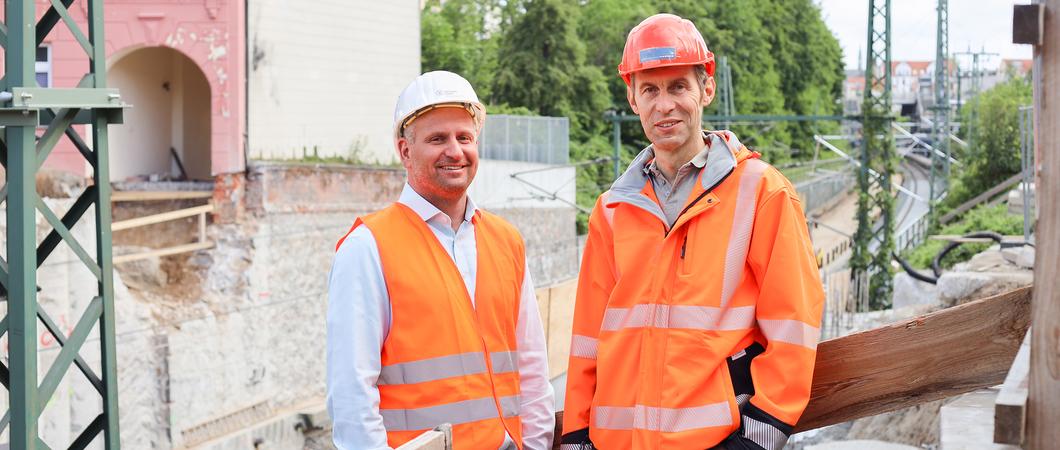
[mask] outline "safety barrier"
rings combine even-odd
[[[798,183],[795,187],[802,201],[804,210],[808,215],[831,204],[833,200],[847,192],[854,184],[854,179],[852,171],[847,169],[838,172]]]
[[[113,261],[116,264],[153,257],[165,256],[212,248],[214,243],[206,240],[206,214],[215,211],[212,202],[203,205],[115,222],[112,223],[111,230],[118,231],[191,217],[198,216],[198,237],[197,242],[181,245],[173,246],[132,254],[114,256]],[[213,193],[201,191],[146,192],[124,191],[113,192],[111,200],[115,202],[179,200],[210,198]]]
[[[565,117],[552,117],[497,115],[488,115],[479,143],[479,156],[484,159],[534,162],[548,164],[567,164],[569,160],[569,119]]]

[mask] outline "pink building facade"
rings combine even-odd
[[[243,1],[217,0],[108,0],[105,5],[105,32],[109,87],[119,87],[124,102],[133,106],[125,111],[125,124],[111,126],[111,156],[114,181],[137,176],[168,177],[182,175],[176,160],[180,160],[186,178],[207,180],[218,174],[242,171],[245,166],[244,154],[246,122],[245,14]],[[60,23],[37,52],[38,81],[54,87],[74,87],[86,72],[87,60],[84,51],[64,24]],[[72,144],[64,139],[46,161],[46,167],[85,174],[85,163]],[[78,1],[73,4],[70,12],[86,34],[87,3]],[[51,5],[48,0],[38,1],[38,16]],[[85,129],[80,127],[85,140],[90,142]]]

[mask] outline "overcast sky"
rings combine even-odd
[[[1017,59],[1030,59],[1032,54],[1031,46],[1011,44],[1012,12],[1013,5],[1017,3],[1030,3],[1029,0],[1018,2],[1007,0],[950,0],[949,4],[950,52],[979,51],[993,52],[1001,55],[983,61],[988,68],[996,66],[1000,58]],[[935,56],[936,28],[936,0],[892,0],[892,60],[933,60]],[[865,56],[868,0],[817,0],[820,5],[825,22],[837,37],[843,50],[845,63],[848,68],[857,68],[859,48],[862,55],[862,67]],[[960,57],[961,65],[969,64],[969,57]]]

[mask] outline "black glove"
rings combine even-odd
[[[589,431],[587,427],[579,430],[564,434],[561,439],[560,450],[595,450],[595,448],[589,437]]]

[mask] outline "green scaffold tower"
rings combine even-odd
[[[8,0],[4,3],[5,22],[0,28],[0,40],[5,52],[4,74],[0,84],[0,124],[3,128],[0,159],[6,170],[6,182],[0,190],[0,201],[6,201],[6,260],[0,260],[0,279],[7,302],[7,315],[0,322],[0,332],[9,335],[8,365],[0,364],[0,381],[9,392],[9,409],[0,421],[0,431],[9,428],[10,448],[32,450],[61,445],[76,450],[101,440],[107,450],[119,449],[114,293],[112,271],[110,190],[108,150],[108,124],[121,123],[123,103],[116,89],[106,89],[106,71],[103,0],[79,0],[87,3],[87,37],[69,10],[75,0],[52,0],[50,8],[37,20],[34,0]],[[38,301],[38,269],[60,243],[65,243],[98,281],[95,290],[82,293],[88,302],[70,333],[66,335]],[[69,443],[43,442],[38,434],[38,419],[69,370],[72,376],[84,376],[101,398],[101,413]],[[93,182],[61,217],[44,203],[36,190],[35,178],[45,159],[64,135],[93,168]],[[39,88],[35,74],[35,51],[61,21],[84,51],[86,72],[76,88]],[[50,333],[61,348],[50,367],[38,367],[38,329]],[[80,243],[70,231],[77,225],[94,228],[94,242]],[[87,349],[98,342],[101,360],[98,369],[81,357],[81,349]],[[47,221],[49,233],[37,243],[37,212]],[[91,125],[91,146],[73,126],[77,124]]]
[[[860,169],[858,176],[859,193],[857,214],[858,222],[851,266],[859,290],[868,292],[869,308],[879,309],[890,305],[892,288],[891,258],[895,247],[893,235],[894,217],[894,199],[891,180],[896,164],[894,145],[891,127],[892,118],[891,77],[891,0],[869,0],[869,13],[865,85],[862,110]]]

